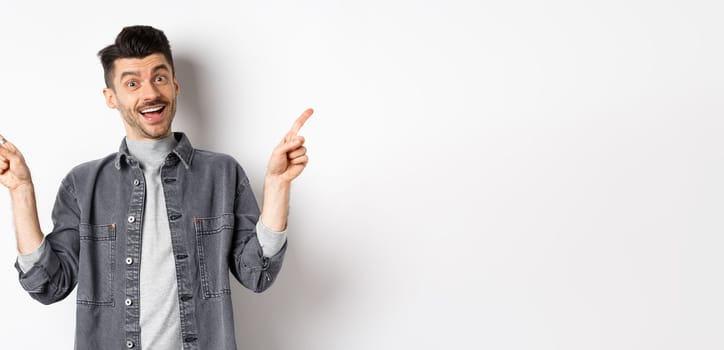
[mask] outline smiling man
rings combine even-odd
[[[229,271],[243,286],[259,293],[270,287],[280,270],[286,248],[286,223],[291,183],[304,169],[308,161],[303,137],[296,135],[312,113],[311,109],[304,112],[272,152],[265,177],[262,209],[260,213],[245,172],[235,160],[228,155],[195,149],[186,134],[171,131],[180,87],[176,78],[170,46],[164,32],[149,26],[125,27],[118,35],[115,42],[99,52],[105,75],[104,97],[108,106],[120,111],[126,134],[117,153],[76,166],[62,181],[53,211],[54,230],[46,236],[41,233],[30,171],[17,147],[0,136],[0,182],[10,190],[19,255],[16,265],[22,286],[32,297],[45,304],[65,299],[77,286],[76,349],[150,349],[155,350],[236,349],[230,291]]]

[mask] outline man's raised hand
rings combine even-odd
[[[276,147],[273,151],[267,167],[267,178],[277,179],[289,183],[301,174],[308,161],[306,153],[307,149],[303,146],[305,141],[304,137],[297,135],[306,121],[310,118],[313,113],[313,109],[309,108],[302,113],[297,119],[290,130]]]
[[[10,142],[0,135],[0,183],[12,191],[16,190],[22,185],[32,185],[30,172],[22,155],[18,149]]]

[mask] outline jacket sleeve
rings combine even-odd
[[[279,252],[270,257],[265,257],[256,233],[256,225],[259,218],[259,209],[248,180],[242,171],[240,184],[237,188],[235,200],[235,219],[231,253],[229,264],[232,273],[241,284],[252,291],[259,293],[267,289],[272,285],[281,269],[287,245],[285,243]]]
[[[44,304],[50,304],[63,299],[69,295],[77,284],[79,247],[80,246],[78,229],[79,225],[79,211],[73,190],[64,179],[60,187],[52,213],[53,231],[45,237],[45,241],[38,259],[30,270],[24,273],[17,262],[15,266],[19,273],[19,281],[22,287],[35,299]]]

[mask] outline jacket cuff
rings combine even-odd
[[[259,219],[256,226],[256,232],[258,240],[263,252],[263,257],[271,257],[275,255],[281,250],[285,243],[287,238],[287,230],[282,231],[280,232],[272,230],[262,223],[261,219]]]
[[[37,263],[39,261],[42,253],[46,244],[45,242],[45,238],[43,238],[40,245],[32,252],[25,254],[19,254],[18,257],[17,262],[22,272],[26,273],[30,271],[36,262]]]
[[[268,257],[263,256],[262,249],[258,242],[258,239],[251,239],[239,258],[242,268],[247,270],[247,273],[243,275],[241,283],[258,293],[264,291],[272,285],[281,269],[287,246],[285,242],[281,249],[274,256]]]
[[[46,285],[50,278],[60,267],[60,263],[57,257],[53,252],[49,244],[44,241],[37,251],[38,255],[38,259],[33,264],[31,268],[25,272],[20,264],[20,258],[19,256],[15,266],[19,274],[19,281],[22,287],[29,293],[44,293]]]

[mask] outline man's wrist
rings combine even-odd
[[[13,188],[14,189],[9,189],[9,190],[11,197],[20,197],[28,195],[34,194],[34,186],[31,180],[27,182],[24,182]]]
[[[35,198],[34,185],[31,183],[24,183],[19,185],[14,188],[9,190],[11,200],[14,210],[19,208],[21,211],[25,209],[36,210]],[[16,215],[16,224],[19,219]],[[37,216],[37,212],[35,215]]]
[[[279,176],[273,176],[267,175],[265,178],[264,185],[265,191],[266,189],[273,190],[285,190],[291,188],[291,181],[283,179]]]

